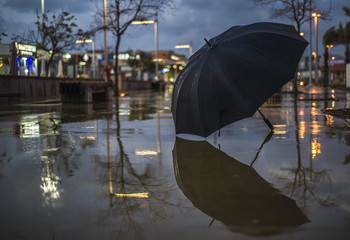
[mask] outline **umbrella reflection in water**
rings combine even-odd
[[[209,143],[205,141],[191,141],[180,138],[176,138],[173,155],[175,173],[177,182],[183,192],[193,205],[214,219],[222,222],[233,231],[237,232],[241,232],[248,235],[264,235],[277,234],[290,227],[296,227],[309,221],[293,200],[284,195],[265,180],[251,167],[240,162],[214,147]]]

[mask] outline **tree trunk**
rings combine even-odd
[[[324,54],[324,79],[323,77],[324,81],[324,86],[328,86],[329,82],[329,69],[328,60],[329,56],[328,49],[326,46]]]
[[[116,41],[115,50],[115,55],[116,57],[114,67],[115,84],[115,94],[118,98],[119,96],[119,65],[118,58],[119,52],[120,40],[121,36],[118,36]]]
[[[350,63],[350,55],[349,44],[346,44],[345,47],[346,48],[345,55],[346,59],[346,63]]]

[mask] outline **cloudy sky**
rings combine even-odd
[[[159,50],[175,50],[173,46],[179,43],[186,44],[191,42],[194,51],[198,50],[204,43],[203,38],[211,38],[232,26],[237,25],[243,25],[257,22],[266,21],[293,24],[286,19],[272,19],[268,7],[262,7],[257,5],[251,0],[174,0],[177,9],[171,13],[162,14],[159,18]],[[0,0],[0,32],[4,32],[10,36],[1,41],[6,44],[9,40],[13,33],[23,35],[29,28],[34,28],[35,14],[37,10],[41,11],[41,0]],[[75,15],[80,28],[88,29],[93,21],[93,16],[97,6],[102,7],[103,0],[45,0],[45,10],[49,10],[53,12],[63,9]],[[134,25],[128,29],[122,40],[121,50],[154,50],[154,33],[152,25]],[[345,23],[346,21],[350,21],[350,17],[345,16],[341,7],[346,6],[350,7],[350,0],[319,0],[321,6],[325,8],[329,8],[329,3],[332,2],[332,21],[319,21],[319,32],[320,52],[323,52],[321,37],[326,30],[332,26],[338,26],[339,22]],[[96,49],[103,49],[103,32],[96,34]],[[306,23],[301,30],[305,32],[305,37],[308,41],[309,31],[308,26]],[[331,50],[338,53],[344,53],[344,48],[340,46]],[[114,41],[113,36],[109,33],[109,44],[112,48]],[[188,54],[188,50],[184,49],[180,49],[175,51],[182,54]]]

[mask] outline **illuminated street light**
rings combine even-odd
[[[94,40],[90,39],[85,39],[87,40],[76,40],[76,43],[92,43],[92,66],[93,78],[96,78],[96,62],[95,47]]]
[[[159,37],[158,30],[158,21],[156,20],[136,20],[131,22],[131,24],[135,25],[142,24],[154,24],[155,44],[155,79],[158,80],[159,62],[159,54],[158,37]]]
[[[335,46],[331,44],[327,44],[326,47],[328,51],[328,55],[329,57],[327,61],[328,61],[328,65],[332,65],[330,64],[331,62],[330,57],[331,57],[330,53],[331,55],[331,48]],[[329,71],[329,80],[331,76],[331,71]]]
[[[315,66],[315,81],[318,82],[318,19],[321,15],[321,14],[314,12],[312,14],[313,19],[314,17],[315,34],[315,50],[316,56],[315,54],[316,59]]]
[[[191,57],[192,53],[192,46],[189,44],[183,44],[185,45],[178,44],[180,45],[176,45],[173,47],[177,49],[184,48],[188,48],[189,50],[189,54]]]

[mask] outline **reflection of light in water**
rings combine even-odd
[[[286,135],[288,131],[285,129],[287,125],[283,124],[277,125],[278,124],[274,125],[275,129],[273,130],[274,132],[275,138],[278,139],[284,139],[288,137],[284,136],[285,135]]]
[[[147,155],[157,155],[157,152],[156,151],[148,150],[144,150],[140,151],[135,151],[135,155],[140,155],[138,156]]]
[[[329,126],[331,126],[332,125],[334,121],[334,117],[332,115],[326,114],[325,114],[326,121],[326,125]]]
[[[305,138],[306,126],[306,121],[300,121],[299,124],[299,138],[303,139]]]
[[[60,177],[56,175],[53,171],[52,166],[54,162],[54,159],[51,159],[47,156],[41,156],[42,167],[41,176],[41,183],[40,187],[42,191],[42,195],[44,199],[45,205],[54,207],[58,207],[56,200],[60,199],[60,195],[63,190],[58,188],[58,185],[61,179]]]
[[[333,98],[334,100],[335,96],[335,90],[333,88],[331,91],[331,98]]]
[[[321,132],[320,127],[321,127],[318,123],[318,121],[312,121],[311,124],[311,134],[315,134],[317,135]]]
[[[305,113],[303,109],[300,109],[299,112],[299,116],[301,116],[305,115]]]
[[[317,142],[320,140],[317,137],[313,139],[311,145],[311,149],[312,159],[315,159],[318,153],[319,155],[321,152],[321,143]]]
[[[93,140],[95,140],[95,137],[93,136],[81,136],[78,138],[82,139]]]
[[[332,108],[336,107],[335,106],[335,101],[331,101],[333,102],[330,104],[332,104]]]
[[[59,150],[59,148],[46,148],[48,149],[44,149],[41,151],[50,152],[51,152]],[[41,157],[45,157],[47,156],[43,156]]]
[[[149,194],[147,193],[136,193],[126,194],[114,193],[112,194],[118,197],[125,197],[140,198],[149,198]]]
[[[95,129],[95,126],[84,126],[86,127],[82,127],[80,128],[91,129]]]

